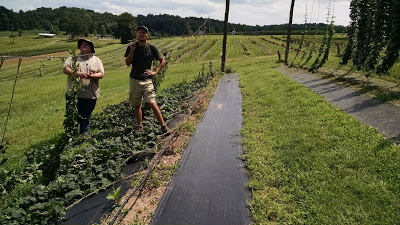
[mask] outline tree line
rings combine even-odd
[[[120,38],[125,35],[131,35],[130,29],[134,29],[138,25],[144,25],[148,27],[153,35],[160,36],[176,36],[191,35],[203,24],[206,19],[193,17],[182,18],[179,16],[163,14],[156,15],[150,14],[146,16],[142,15],[138,15],[135,17],[128,13],[124,13],[120,15],[115,15],[107,12],[103,13],[94,12],[93,10],[65,6],[55,9],[42,7],[34,10],[14,12],[0,5],[0,31],[9,31],[41,29],[58,34],[61,30],[72,37],[79,36],[88,36],[88,34],[110,34]],[[234,28],[237,33],[255,34],[264,32],[283,31],[287,30],[287,24],[276,25],[254,26],[229,23],[227,28],[230,32]],[[223,21],[211,19],[201,28],[205,33],[218,34],[223,33]],[[326,24],[307,24],[308,30],[325,30]],[[303,24],[294,24],[292,30],[303,30]],[[346,28],[343,26],[336,26],[336,32],[345,32]]]

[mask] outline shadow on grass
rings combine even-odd
[[[386,103],[389,103],[396,100],[399,100],[400,96],[400,92],[396,91],[390,90],[392,88],[388,87],[384,87],[376,85],[369,81],[370,80],[364,81],[359,79],[357,79],[365,75],[361,75],[355,78],[351,77],[345,77],[345,75],[337,76],[336,74],[336,76],[332,73],[325,73],[327,74],[323,74],[323,78],[327,79],[331,79],[335,82],[341,83],[341,84],[352,87],[356,87],[357,88],[359,93],[364,94],[372,94],[378,99]]]

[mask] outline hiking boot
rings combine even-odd
[[[136,128],[136,132],[143,132],[143,126],[141,125],[137,125]]]
[[[164,134],[168,132],[169,130],[167,126],[166,125],[162,125],[161,128],[162,133]]]
[[[82,134],[84,137],[85,138],[89,138],[90,136],[90,135],[87,131]]]

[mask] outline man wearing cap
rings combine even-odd
[[[130,74],[130,85],[129,98],[130,106],[134,108],[134,113],[137,123],[137,130],[140,131],[143,129],[142,122],[142,114],[141,105],[142,101],[148,103],[160,126],[163,133],[168,132],[168,129],[164,121],[159,108],[155,100],[155,92],[151,77],[156,75],[165,65],[165,60],[155,46],[147,42],[149,35],[149,31],[147,27],[143,26],[139,26],[136,33],[137,41],[129,44],[125,53],[125,61],[127,66],[132,64],[132,68]],[[155,71],[150,70],[154,59],[158,60],[160,63]]]
[[[95,53],[94,44],[90,40],[82,39],[78,39],[78,47],[80,50],[77,60],[78,65],[79,65],[77,73],[81,80],[81,89],[78,95],[77,107],[79,116],[77,120],[79,124],[79,133],[87,136],[89,129],[89,120],[94,109],[96,104],[97,98],[100,96],[99,79],[103,78],[104,74],[104,70],[103,65],[100,59],[92,54]],[[67,106],[70,99],[70,90],[72,83],[71,78],[73,74],[72,67],[72,55],[66,61],[63,69],[63,73],[67,75],[67,83],[66,96]]]

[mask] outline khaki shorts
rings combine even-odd
[[[143,80],[138,80],[131,78],[130,79],[129,102],[131,107],[140,106],[142,102],[142,100],[147,103],[155,102],[155,92],[153,84],[151,79]]]

